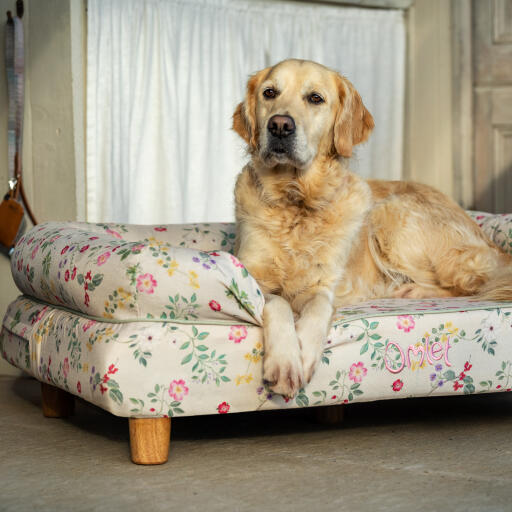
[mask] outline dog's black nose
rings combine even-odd
[[[280,138],[284,138],[294,133],[296,128],[295,123],[292,117],[287,115],[274,115],[269,119],[268,124],[268,131],[274,136]]]

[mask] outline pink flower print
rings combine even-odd
[[[403,382],[401,379],[397,379],[397,380],[393,382],[392,387],[393,391],[396,392],[400,391],[403,387]]]
[[[70,367],[68,358],[67,356],[64,360],[62,368],[63,373],[65,378],[67,378],[69,371]]]
[[[454,391],[458,391],[457,390],[464,387],[460,382],[456,381],[455,380],[453,387]]]
[[[80,253],[82,253],[86,251],[89,247],[89,245],[87,245],[83,246],[80,250]]]
[[[242,268],[244,268],[244,266],[237,258],[232,255],[230,255],[231,260],[233,264],[237,267]]]
[[[189,388],[185,385],[185,381],[182,379],[178,380],[173,380],[170,385],[168,392],[169,392],[170,397],[177,401],[182,401],[184,397],[188,394]]]
[[[122,239],[121,235],[117,232],[113,230],[109,229],[106,229],[106,232],[115,237],[115,238]]]
[[[222,403],[218,405],[217,409],[219,414],[224,414],[228,413],[230,409],[230,405],[226,402],[222,402]]]
[[[365,377],[367,373],[367,369],[364,367],[364,363],[363,362],[359,362],[351,365],[349,373],[349,379],[354,381],[358,383],[362,381],[363,377]]]
[[[36,318],[32,320],[32,324],[33,324],[40,321],[42,318],[44,314],[48,308],[48,306],[45,306],[45,308],[44,306],[40,312],[39,311]]]
[[[397,328],[402,330],[406,333],[407,333],[412,330],[415,326],[415,322],[412,316],[408,315],[401,315],[397,317]]]
[[[162,232],[167,231],[167,228],[163,227],[155,227],[154,230],[158,232]]]
[[[231,326],[229,337],[229,339],[235,342],[235,343],[239,343],[244,340],[247,336],[247,328],[244,326],[238,325],[234,325],[236,326]]]
[[[221,310],[221,305],[217,302],[215,300],[211,300],[209,303],[209,306],[212,310],[217,312]]]
[[[464,367],[464,371],[466,372],[471,370],[472,366],[472,364],[471,364],[467,361],[466,363],[465,361]]]
[[[110,252],[108,251],[98,256],[97,261],[97,265],[100,266],[104,264],[108,260],[110,256]]]
[[[86,274],[84,279],[87,280],[92,280],[92,276],[91,271],[88,271]]]
[[[131,248],[132,253],[139,254],[145,246],[144,244],[137,244]]]
[[[138,291],[150,294],[154,293],[154,289],[157,285],[157,281],[153,277],[151,274],[147,273],[146,274],[137,276],[137,283],[136,287]]]
[[[92,320],[89,320],[83,325],[82,330],[83,328],[83,332],[85,332],[91,327],[95,324],[96,324],[96,321]]]
[[[90,303],[90,298],[87,292],[85,293],[84,304],[88,307]]]

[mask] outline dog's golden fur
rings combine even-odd
[[[328,329],[333,307],[381,297],[410,297],[415,298],[478,295],[483,298],[512,300],[512,258],[501,251],[480,229],[457,204],[433,188],[415,183],[362,180],[347,169],[339,157],[351,157],[353,146],[367,140],[373,128],[373,119],[352,84],[342,76],[318,64],[307,61],[289,60],[255,74],[248,82],[246,99],[237,108],[233,117],[233,128],[248,144],[251,160],[238,177],[235,192],[237,227],[236,253],[260,285],[267,299],[264,315],[265,350],[264,377],[276,392],[291,396],[310,378],[319,359]],[[293,142],[286,152],[273,153],[267,123],[274,114],[292,116],[297,127]],[[318,93],[323,100],[321,104],[311,103],[309,95]],[[267,99],[262,93],[270,88],[277,94]]]

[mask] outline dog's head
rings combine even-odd
[[[360,95],[349,81],[337,73],[319,64],[310,61],[286,60],[272,67],[261,70],[248,80],[246,99],[238,105],[233,116],[233,128],[249,145],[251,153],[258,156],[266,167],[273,167],[278,164],[288,164],[301,169],[307,169],[316,157],[337,155],[350,158],[353,146],[367,140],[374,126],[373,118],[362,102]]]

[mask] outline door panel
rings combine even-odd
[[[512,212],[512,0],[473,0],[472,5],[473,35],[474,119],[474,165],[475,207],[480,210],[499,213]]]

